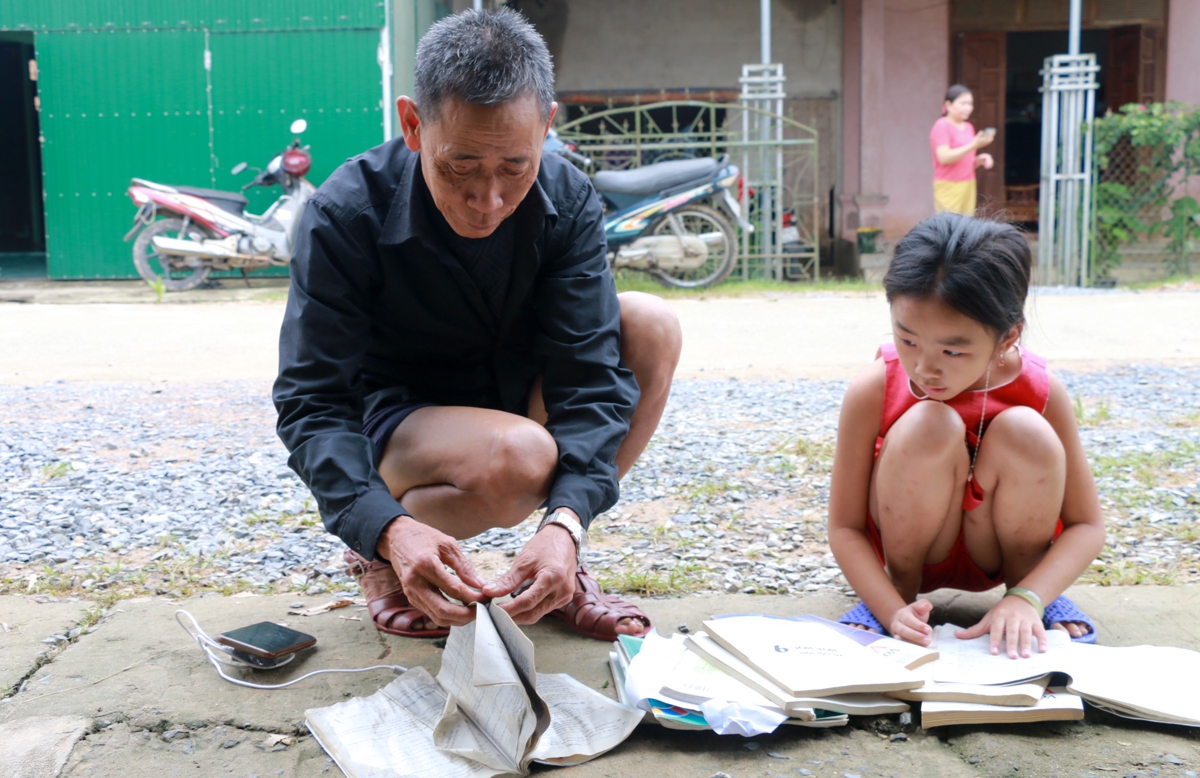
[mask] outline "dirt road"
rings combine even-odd
[[[0,382],[37,383],[61,379],[72,381],[119,381],[269,379],[276,372],[278,331],[284,308],[283,302],[242,301],[201,304],[0,304]],[[871,358],[877,345],[890,337],[887,305],[881,294],[836,295],[792,294],[769,297],[670,301],[682,321],[686,345],[677,377],[802,378],[842,378],[856,375]],[[1077,295],[1043,294],[1031,300],[1026,344],[1059,368],[1090,369],[1128,362],[1194,363],[1200,360],[1200,292],[1168,291]]]

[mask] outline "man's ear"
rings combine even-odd
[[[550,109],[548,118],[544,129],[543,138],[547,135],[551,127],[557,111],[558,106],[557,102],[552,102]]]
[[[397,100],[396,105],[399,118],[400,128],[408,148],[414,152],[419,152],[421,148],[421,121],[417,107],[414,100],[407,96],[400,96]]]

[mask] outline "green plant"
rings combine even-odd
[[[1191,177],[1200,170],[1200,107],[1175,102],[1144,104],[1130,104],[1094,121],[1094,149],[1097,178],[1094,230],[1095,264],[1097,275],[1105,276],[1120,261],[1119,249],[1141,239],[1164,235],[1168,241],[1167,261],[1173,274],[1188,272],[1188,242],[1200,236],[1200,226],[1191,218],[1200,212],[1200,204],[1187,194]]]
[[[156,275],[154,281],[150,284],[155,294],[157,304],[161,304],[163,301],[165,290],[165,284],[161,276]]]
[[[1189,247],[1191,241],[1200,237],[1200,224],[1195,220],[1200,211],[1200,204],[1192,196],[1184,196],[1173,201],[1170,206],[1171,217],[1154,225],[1153,233],[1163,232],[1168,239],[1169,254],[1167,261],[1171,264],[1171,275],[1190,274]]]
[[[59,462],[57,463],[48,463],[42,467],[41,473],[43,480],[50,480],[68,475],[74,469],[70,462]]]
[[[1095,404],[1092,410],[1088,410],[1081,395],[1076,395],[1073,402],[1074,415],[1079,426],[1095,426],[1111,419],[1110,407],[1107,398],[1100,398]]]

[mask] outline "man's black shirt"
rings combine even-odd
[[[515,225],[513,218],[505,219],[488,237],[476,239],[459,236],[436,207],[433,198],[421,176],[417,176],[413,186],[421,191],[426,215],[438,237],[465,269],[477,288],[481,291],[492,313],[499,316],[503,309],[511,273],[513,244]]]
[[[408,513],[390,494],[374,465],[378,452],[361,432],[364,416],[394,403],[415,401],[488,408],[526,415],[530,388],[539,374],[549,419],[546,426],[559,447],[558,465],[549,504],[574,510],[586,523],[616,502],[618,491],[615,455],[640,395],[634,377],[620,360],[620,309],[606,258],[602,209],[587,177],[556,156],[545,155],[535,184],[507,222],[511,222],[511,254],[501,296],[480,288],[478,279],[499,277],[484,263],[470,273],[432,225],[418,156],[398,138],[346,161],[314,194],[301,217],[291,269],[292,284],[280,338],[280,367],[273,394],[281,439],[291,453],[289,464],[312,489],[327,529],[371,560],[381,532],[392,519]]]

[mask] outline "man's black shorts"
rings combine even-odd
[[[374,447],[375,457],[374,465],[378,468],[387,444],[390,438],[399,425],[414,411],[420,408],[434,406],[435,403],[416,401],[407,401],[378,409],[364,420],[362,433],[370,439]]]

